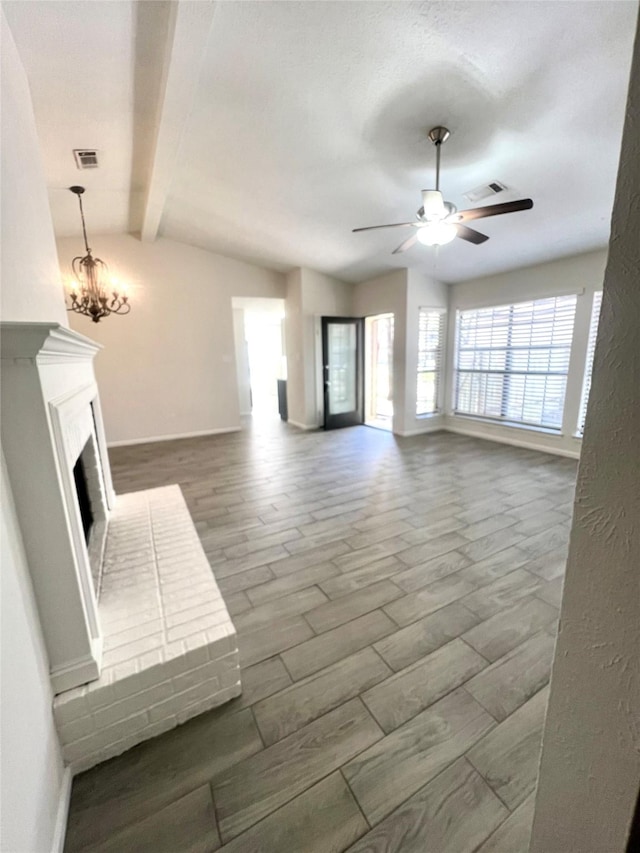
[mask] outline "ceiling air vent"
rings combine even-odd
[[[477,187],[470,191],[462,194],[469,202],[475,203],[490,197],[496,194],[506,191],[509,187],[498,181],[493,181],[488,184]]]
[[[97,150],[93,149],[74,149],[73,152],[78,169],[84,170],[85,169],[98,168]]]

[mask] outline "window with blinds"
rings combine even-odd
[[[457,311],[457,325],[455,387],[455,413],[509,423],[555,430],[561,430],[577,296],[568,295],[480,309]]]
[[[416,415],[428,415],[438,411],[444,332],[445,312],[437,309],[419,308],[418,358],[417,381]]]
[[[594,357],[595,346],[599,322],[602,298],[602,291],[597,291],[594,295],[587,352],[580,409],[579,413],[577,433],[580,437],[583,434],[587,407],[590,391]]]

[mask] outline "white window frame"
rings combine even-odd
[[[455,315],[452,381],[452,398],[451,413],[457,417],[474,419],[487,423],[560,435],[563,434],[564,411],[567,400],[567,386],[569,378],[570,360],[574,334],[578,294],[574,291],[569,293],[555,294],[520,300],[509,303],[494,303],[458,308]],[[506,310],[533,304],[535,310],[535,304],[555,300],[554,309],[558,308],[558,300],[573,299],[573,313],[571,321],[571,339],[561,347],[567,350],[566,368],[560,371],[548,369],[544,370],[513,370],[487,368],[460,368],[460,354],[461,316],[473,312]],[[562,416],[558,425],[518,418],[506,415],[495,415],[465,411],[458,408],[459,400],[460,374],[476,373],[485,375],[534,376],[562,376],[565,380],[564,396],[562,402]],[[495,347],[505,353],[505,359],[512,358],[516,349],[528,350],[530,360],[531,352],[536,348],[532,340],[528,346],[512,347],[508,344],[502,347]],[[539,346],[544,350],[552,350],[561,345],[544,345]],[[491,351],[494,347],[488,346],[487,351]],[[476,346],[478,352],[483,348]]]
[[[415,392],[415,418],[427,418],[441,413],[442,409],[441,401],[442,395],[445,351],[446,309],[442,308],[434,308],[421,305],[418,309],[418,337]],[[420,334],[421,318],[424,314],[437,316],[439,338],[437,347],[422,351],[420,347]],[[418,390],[421,374],[434,373],[434,388],[433,407],[430,411],[419,411],[419,401]],[[431,370],[420,370],[421,352],[430,353],[435,353],[435,368]]]
[[[600,317],[603,291],[596,291],[593,295],[588,341],[578,419],[576,431],[576,436],[582,438],[584,431],[585,422],[592,377],[595,348]]]

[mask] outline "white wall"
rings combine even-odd
[[[126,235],[102,235],[92,241],[117,276],[132,283],[132,312],[127,318],[111,317],[95,325],[85,318],[70,314],[72,327],[106,345],[96,362],[108,440],[113,443],[238,429],[240,412],[232,298],[237,297],[286,297],[286,333],[289,421],[304,428],[316,428],[322,424],[322,365],[319,317],[324,316],[367,316],[383,313],[394,313],[394,433],[408,435],[443,427],[484,437],[578,455],[581,441],[574,437],[581,393],[593,291],[601,289],[606,251],[595,252],[505,274],[446,287],[414,270],[400,270],[354,286],[307,269],[293,269],[287,276],[165,239],[149,244]],[[565,410],[565,428],[562,436],[492,424],[451,415],[455,309],[580,291]],[[415,404],[419,307],[447,307],[449,311],[447,338],[447,371],[444,381],[444,417],[415,418]],[[79,248],[77,239],[63,239],[57,244],[64,270]]]
[[[591,315],[593,292],[602,289],[607,250],[599,250],[494,276],[452,285],[449,290],[449,311],[446,388],[447,386],[445,426],[453,431],[575,456],[580,454],[581,440],[574,435],[577,425]],[[507,303],[570,293],[578,293],[573,341],[567,386],[562,434],[551,434],[524,428],[495,425],[470,418],[453,415],[455,327],[456,310]]]
[[[358,283],[353,286],[353,307],[354,315],[363,317],[386,313],[392,313],[402,310],[403,306],[407,283],[407,269],[399,269],[392,272],[364,282]]]
[[[102,343],[105,347],[95,361],[108,443],[118,443],[239,429],[240,421],[232,304],[233,297],[285,297],[285,279],[281,274],[160,237],[155,243],[143,243],[130,235],[104,235],[91,238],[96,253],[108,263],[111,273],[130,284],[132,311],[126,317],[111,316],[94,325],[88,318],[70,314],[72,328]],[[78,239],[62,239],[57,244],[63,271],[79,248]]]
[[[51,711],[52,697],[49,679],[49,667],[39,622],[25,554],[3,456],[1,478],[2,495],[1,546],[1,639],[2,705],[0,761],[1,798],[0,849],[9,853],[38,853],[51,851],[59,808],[64,816],[66,779],[58,740]]]
[[[48,663],[3,455],[1,478],[2,493],[1,542],[1,683],[2,707],[0,752],[1,768],[1,807],[0,848],[7,853],[37,853],[52,850],[58,813],[64,826],[66,792],[63,766],[51,710],[52,701]],[[66,322],[66,313],[60,283],[54,239],[27,81],[3,14],[0,12],[2,67],[2,320]]]
[[[3,320],[57,322],[68,325],[59,274],[54,236],[28,83],[4,14],[0,12],[2,99],[1,147],[2,225],[2,281],[0,311]]]
[[[627,841],[640,786],[640,688],[639,665],[640,635],[640,333],[640,206],[640,31],[639,27],[621,153],[592,382],[579,470],[566,576],[544,736],[530,853],[632,853]]]

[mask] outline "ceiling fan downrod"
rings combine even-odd
[[[450,135],[450,131],[445,126],[438,126],[431,129],[428,134],[429,138],[436,148],[436,180],[435,187],[436,191],[439,191],[440,168],[440,149],[442,144],[447,141]]]

